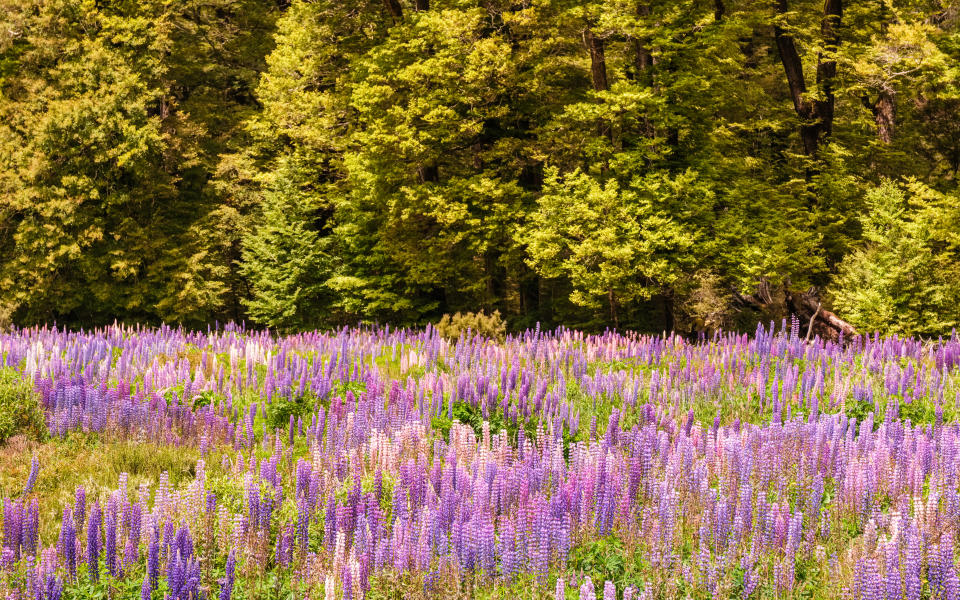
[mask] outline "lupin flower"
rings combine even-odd
[[[343,572],[343,600],[353,600],[353,586],[351,570],[349,568],[345,568]]]
[[[591,578],[587,576],[584,582],[579,589],[579,600],[596,600],[595,590]]]
[[[79,486],[76,491],[75,495],[74,516],[76,530],[82,534],[85,522],[86,497],[85,493],[85,489],[83,486]]]
[[[37,600],[60,600],[63,592],[63,581],[53,573],[51,572],[45,576],[42,586],[37,591]]]
[[[226,561],[225,570],[225,577],[220,582],[220,587],[219,600],[230,600],[232,593],[234,584],[235,564],[235,549],[231,549]]]
[[[616,587],[611,581],[607,580],[604,586],[604,593],[603,600],[617,600]]]
[[[903,594],[903,587],[900,566],[900,558],[899,549],[894,541],[889,541],[886,546],[886,552],[884,586],[885,599],[900,599]]]
[[[99,581],[99,559],[101,547],[101,536],[100,532],[101,510],[99,504],[95,502],[91,511],[90,518],[87,530],[87,554],[88,576],[94,581]]]
[[[27,496],[31,494],[35,485],[39,469],[39,461],[36,453],[32,458],[31,465],[27,481],[22,495]]]
[[[76,553],[77,546],[76,533],[73,518],[73,514],[69,508],[65,508],[63,514],[61,525],[61,530],[58,544],[64,565],[67,570],[68,576],[72,579],[76,577],[77,560]]]
[[[117,563],[116,547],[117,537],[117,528],[116,513],[111,502],[106,510],[105,541],[104,548],[106,565],[108,571],[113,577],[117,577],[119,573]]]
[[[144,577],[141,587],[141,592],[140,596],[141,600],[151,600],[152,592],[152,587],[149,572]]]
[[[149,580],[150,591],[158,589],[160,566],[159,564],[160,544],[158,531],[154,527],[151,540],[148,546],[147,561],[147,571],[146,575]]]
[[[919,536],[914,525],[911,523],[907,530],[907,542],[904,566],[904,579],[906,595],[906,600],[920,600],[921,590],[922,590],[921,569],[922,554],[920,546]]]
[[[22,550],[24,554],[31,556],[35,556],[37,552],[39,529],[39,507],[37,498],[32,498],[23,515],[21,524],[23,528],[21,538]]]

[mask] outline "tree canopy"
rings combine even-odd
[[[700,0],[359,0],[345,3],[326,0],[0,0],[0,322],[89,325],[118,320],[198,324],[218,319],[242,319],[285,329],[332,326],[364,320],[417,325],[457,311],[498,310],[514,328],[535,324],[682,330],[744,326],[788,309],[790,295],[805,289],[860,329],[924,335],[948,332],[960,318],[960,257],[956,234],[960,156],[960,7],[938,1]]]

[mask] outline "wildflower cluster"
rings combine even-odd
[[[960,598],[956,553],[960,508],[960,428],[955,423],[960,342],[857,338],[842,344],[803,341],[795,328],[759,329],[754,337],[726,334],[693,343],[674,337],[532,331],[500,342],[479,337],[450,341],[431,331],[364,329],[276,337],[231,326],[204,334],[170,329],[108,329],[84,333],[32,328],[0,337],[0,358],[32,379],[43,398],[50,433],[56,439],[82,432],[201,449],[192,479],[175,487],[167,476],[134,488],[123,473],[112,490],[76,489],[71,506],[40,507],[38,489],[44,481],[43,463],[33,459],[22,494],[3,500],[0,587],[10,599],[59,599],[66,591],[93,585],[159,599],[262,597],[281,587],[296,597],[359,600],[393,588],[410,597],[472,597],[522,586],[556,598],[786,597],[808,595],[865,600]],[[606,539],[621,542],[628,567],[598,566],[583,556]],[[42,539],[40,514],[59,517],[57,538]]]

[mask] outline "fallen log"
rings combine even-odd
[[[823,308],[815,287],[803,292],[797,292],[789,289],[785,289],[785,302],[788,310],[797,316],[800,320],[808,322],[808,339],[811,331],[822,339],[837,341],[841,336],[848,340],[857,334],[856,328],[832,312]]]

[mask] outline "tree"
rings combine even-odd
[[[671,289],[699,263],[698,246],[702,233],[696,225],[697,217],[709,207],[713,194],[697,185],[696,173],[687,173],[675,180],[660,173],[637,179],[624,189],[613,177],[602,183],[584,172],[578,171],[561,176],[555,168],[548,170],[545,185],[529,227],[525,232],[531,264],[546,277],[568,277],[573,288],[571,300],[580,306],[597,307],[605,303],[614,326],[619,326],[619,306]]]
[[[329,323],[329,316],[316,309],[330,302],[324,298],[325,290],[324,283],[330,272],[330,257],[326,251],[329,241],[307,226],[310,221],[308,203],[292,189],[279,187],[266,193],[258,223],[244,240],[241,273],[251,285],[251,296],[244,302],[251,317],[260,323],[285,330],[308,328]]]
[[[960,324],[960,238],[957,234],[960,214],[956,197],[947,197],[912,179],[901,184],[886,181],[867,193],[868,212],[863,216],[864,243],[843,262],[833,290],[837,307],[854,325],[866,332],[879,331],[885,334],[904,334],[939,335]]]
[[[3,30],[11,37],[0,48],[0,245],[0,303],[12,309],[18,323],[57,320],[86,325],[111,321],[118,316],[137,320],[200,323],[222,313],[232,283],[230,258],[219,244],[228,225],[219,221],[223,200],[208,183],[253,99],[244,90],[256,74],[263,30],[271,29],[270,8],[249,0],[194,0],[82,3],[54,0],[46,2],[16,4],[4,16]]]

